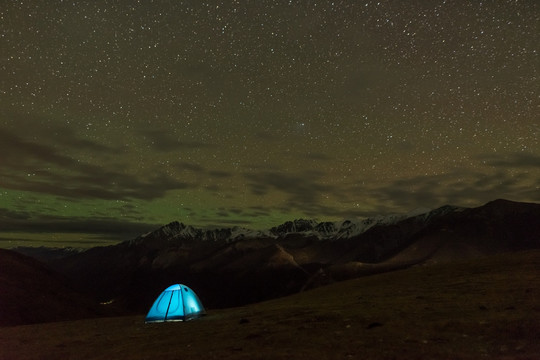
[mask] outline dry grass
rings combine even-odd
[[[0,359],[272,359],[355,359],[540,359],[540,251],[534,251],[464,262],[419,267],[347,281],[284,298],[244,307],[209,312],[204,319],[184,323],[143,324],[143,316],[108,318],[0,328]]]

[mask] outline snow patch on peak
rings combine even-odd
[[[201,241],[233,241],[243,239],[247,239],[265,237],[272,237],[271,233],[238,227],[228,228],[204,229],[198,228],[175,221],[174,221],[152,232],[147,233],[129,241],[130,246],[143,242],[148,243],[156,241],[192,240]]]
[[[387,225],[392,225],[406,218],[406,215],[391,215],[387,216],[379,216],[356,221],[348,220],[344,221],[337,226],[337,232],[334,236],[339,239],[348,238],[359,235],[376,226]]]
[[[332,222],[318,222],[314,220],[310,220],[300,219],[287,222],[271,229],[270,232],[277,237],[284,237],[291,234],[297,234],[308,237],[315,237],[321,239],[346,239],[360,234],[375,226],[382,225],[389,225],[394,224],[406,218],[406,215],[391,215],[389,216],[381,216],[360,220],[348,220]]]
[[[420,208],[414,210],[406,214],[394,214],[383,216],[377,216],[364,219],[360,219],[329,222],[319,222],[311,219],[297,219],[289,221],[265,231],[253,230],[237,226],[230,228],[202,229],[187,225],[177,221],[172,222],[152,232],[140,236],[128,242],[131,244],[161,242],[168,242],[178,240],[213,241],[223,241],[228,242],[247,239],[266,238],[283,238],[292,235],[317,238],[321,240],[336,240],[352,238],[361,234],[376,226],[384,226],[393,225],[408,218],[413,218],[418,221],[429,221],[436,217],[450,213],[464,210],[465,208],[447,205],[431,211]]]
[[[276,227],[271,228],[270,231],[273,234],[277,236],[283,236],[290,233],[305,233],[313,230],[318,224],[318,222],[314,220],[298,219],[294,219],[296,220],[286,222]]]
[[[253,230],[245,228],[239,227],[233,227],[232,230],[231,235],[231,239],[233,240],[248,239],[252,239],[266,237],[273,237],[273,235],[268,231]]]

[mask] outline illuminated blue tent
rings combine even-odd
[[[145,322],[149,323],[153,322],[176,321],[185,321],[200,317],[205,314],[205,310],[195,292],[185,285],[180,284],[176,284],[170,286],[163,291],[155,301],[148,313],[146,317]]]

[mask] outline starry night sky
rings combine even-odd
[[[297,217],[334,220],[407,212],[419,208],[432,209],[443,205],[478,206],[495,199],[540,202],[540,5],[536,0],[524,1],[263,1],[102,1],[5,1],[0,6],[0,248],[18,245],[68,245],[84,247],[125,240],[174,220],[197,226],[244,226],[260,230]]]

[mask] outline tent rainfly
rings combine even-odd
[[[205,310],[197,295],[187,286],[180,284],[176,284],[170,286],[164,290],[154,302],[147,315],[145,321],[147,323],[171,321],[185,321],[197,318],[202,316],[205,314]]]

